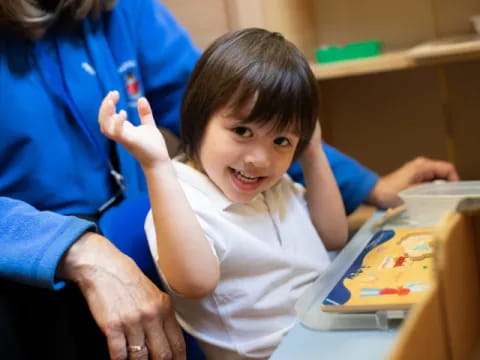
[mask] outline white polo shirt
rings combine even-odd
[[[178,161],[173,161],[178,178],[203,230],[220,262],[220,282],[212,294],[200,300],[190,300],[171,292],[178,319],[183,328],[198,339],[209,360],[256,359],[268,358],[286,333],[294,325],[296,317],[294,305],[298,298],[329,264],[329,257],[311,221],[304,196],[306,190],[300,185],[295,183],[286,175],[273,187],[260,194],[247,204],[233,203],[225,197],[207,176]],[[154,258],[158,259],[155,233],[151,211],[147,217],[145,227],[150,248]],[[179,227],[183,222],[178,218]]]

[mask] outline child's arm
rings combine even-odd
[[[306,198],[313,224],[328,250],[341,249],[346,243],[348,232],[347,221],[345,211],[340,193],[329,164],[325,154],[321,145],[321,133],[319,123],[310,142],[300,158],[304,173],[306,185]]]
[[[157,240],[158,256],[158,264],[170,287],[175,291],[188,298],[198,298],[209,294],[215,289],[219,278],[219,264],[194,214],[176,177],[163,137],[157,128],[148,101],[143,98],[139,99],[137,106],[142,125],[136,126],[127,121],[125,111],[116,112],[115,105],[120,97],[117,91],[109,93],[102,102],[99,113],[99,122],[102,133],[111,139],[117,141],[123,146],[139,161],[146,176]]]

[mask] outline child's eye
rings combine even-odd
[[[291,145],[291,143],[289,139],[285,137],[279,137],[274,140],[274,144],[285,147]]]
[[[233,130],[235,133],[236,134],[243,137],[248,137],[252,136],[252,132],[249,128],[240,126],[239,127],[235,127]]]

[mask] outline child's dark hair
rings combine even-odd
[[[318,115],[318,107],[317,84],[309,65],[297,48],[280,34],[261,29],[251,28],[225,34],[208,47],[199,60],[192,74],[184,96],[181,112],[181,136],[187,158],[196,159],[205,129],[211,116],[222,107],[227,105],[237,114],[250,101],[255,98],[255,103],[249,115],[244,119],[245,123],[255,122],[260,125],[267,124],[275,131],[292,130],[299,135],[300,139],[293,158],[297,159],[309,142],[314,131]]]

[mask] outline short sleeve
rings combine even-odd
[[[157,240],[153,218],[152,211],[150,210],[147,215],[145,222],[145,231],[151,255],[155,261],[155,264],[162,281],[171,293],[176,293],[170,287],[167,280],[163,274],[162,270],[158,264],[158,253]],[[218,259],[219,257],[215,245],[215,243],[211,236],[204,230],[207,241],[209,241],[212,252]],[[203,230],[202,221],[197,217]]]

